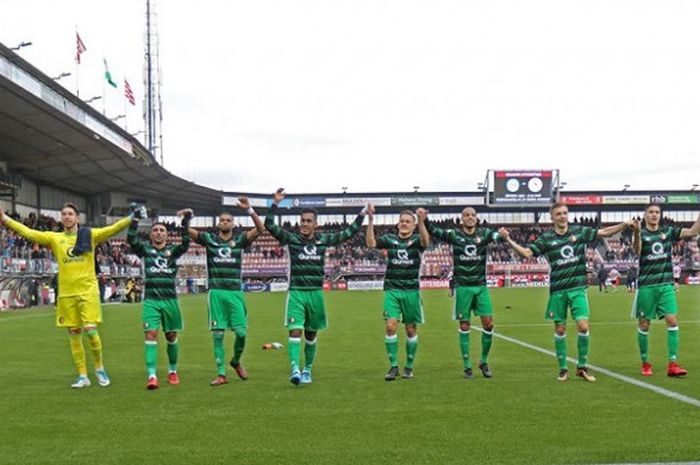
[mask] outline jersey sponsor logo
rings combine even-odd
[[[219,247],[216,252],[218,256],[213,257],[213,262],[218,263],[230,264],[234,264],[238,262],[238,258],[232,257],[233,250],[227,246]]]
[[[154,259],[154,265],[149,268],[150,273],[160,273],[171,274],[176,271],[172,268],[168,268],[168,260],[163,257],[158,257]]]
[[[322,258],[318,252],[316,245],[308,244],[303,247],[302,251],[298,255],[299,260],[311,261],[320,261]]]
[[[575,255],[575,251],[572,245],[564,245],[560,250],[560,254],[561,258],[555,261],[555,265],[562,266],[569,264],[575,263],[579,260]]]
[[[230,258],[232,253],[232,251],[230,247],[221,247],[217,250],[217,254],[222,258]]]
[[[667,254],[665,252],[663,243],[658,241],[651,244],[651,254],[646,255],[646,259],[650,261],[656,261],[663,260],[667,258]]]
[[[464,247],[464,254],[460,255],[460,260],[465,261],[477,261],[483,258],[479,255],[477,255],[477,246],[473,244],[469,244]]]
[[[415,260],[409,258],[408,249],[398,249],[397,252],[397,258],[392,259],[391,262],[394,265],[413,265]]]
[[[567,259],[573,258],[575,252],[573,247],[569,245],[568,245],[561,248],[560,253],[561,257]]]
[[[71,262],[77,262],[84,261],[84,255],[75,256],[74,251],[74,247],[68,247],[66,250],[66,256],[63,260],[64,265],[65,264]]]

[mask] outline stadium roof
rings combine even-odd
[[[202,213],[214,213],[221,204],[222,192],[195,184],[175,176],[159,165],[150,153],[135,138],[0,43],[0,160],[6,161],[9,169],[36,181],[85,195],[92,195],[115,191],[124,192],[136,198],[160,198],[164,208],[174,209],[189,206]]]

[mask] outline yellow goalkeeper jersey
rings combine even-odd
[[[90,251],[77,256],[73,256],[73,249],[77,240],[77,233],[36,231],[19,222],[11,219],[7,221],[6,226],[28,240],[50,248],[58,263],[58,286],[60,298],[94,293],[98,293],[98,285],[96,275],[94,253],[95,246],[126,228],[130,223],[130,218],[126,217],[108,226],[91,229],[92,247]]]

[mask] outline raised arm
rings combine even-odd
[[[532,249],[528,247],[524,247],[515,242],[510,236],[510,234],[508,230],[504,228],[500,228],[498,232],[499,236],[508,243],[513,250],[523,257],[528,258],[533,257],[534,253]]]
[[[640,220],[634,219],[630,227],[633,231],[632,244],[632,249],[637,256],[641,255],[642,244],[641,239],[641,227]]]
[[[633,222],[632,220],[628,220],[628,221],[604,228],[598,229],[597,234],[596,233],[597,238],[605,238],[610,237],[621,232],[631,226]]]
[[[246,238],[248,243],[251,243],[265,231],[265,227],[262,221],[259,216],[252,207],[247,197],[241,197],[238,199],[239,203],[239,207],[243,208],[251,217],[256,227],[246,232]]]
[[[93,244],[103,242],[122,231],[130,225],[132,219],[137,217],[140,219],[145,217],[146,210],[145,207],[139,207],[129,216],[123,218],[105,227],[92,229],[92,236]]]
[[[428,230],[426,226],[427,211],[423,208],[419,208],[416,212],[418,217],[418,227],[421,247],[425,250],[428,246],[430,241],[430,236]]]
[[[32,229],[19,222],[12,219],[0,208],[0,223],[30,241],[45,246],[50,245],[50,235],[45,232]]]
[[[366,235],[366,246],[369,248],[376,248],[377,243],[376,242],[374,228],[373,223],[374,207],[370,204],[368,211],[368,223]]]
[[[132,218],[131,222],[127,231],[127,242],[131,248],[134,253],[139,256],[143,256],[145,251],[143,242],[139,239],[137,235],[139,222],[140,218]]]
[[[189,225],[191,218],[195,215],[192,209],[186,208],[188,209],[184,209],[177,211],[176,215],[183,218],[183,225],[184,223],[184,219],[187,218],[187,222],[188,226],[187,227],[188,237],[196,242],[200,237],[199,231]]]
[[[357,234],[360,230],[365,217],[369,210],[370,206],[369,204],[364,207],[353,222],[341,232],[328,234],[324,238],[326,243],[331,246],[340,244],[348,240]]]
[[[450,231],[445,229],[440,228],[430,221],[426,215],[425,221],[425,225],[429,234],[439,240],[445,242],[449,242],[450,236]]]
[[[192,217],[191,215],[184,215],[181,222],[181,243],[175,246],[173,250],[173,254],[177,257],[179,257],[185,254],[189,248],[190,244],[190,233],[189,235],[190,228],[189,224]]]
[[[275,224],[274,219],[277,212],[278,205],[284,198],[284,190],[281,188],[275,192],[273,202],[266,216],[264,226],[281,244],[288,244],[292,238],[291,234]]]
[[[694,223],[691,228],[683,228],[680,233],[680,239],[684,239],[696,236],[700,234],[700,212]]]

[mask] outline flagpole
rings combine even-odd
[[[80,84],[79,75],[79,63],[77,59],[74,59],[76,71],[76,94],[79,99],[80,95],[80,91],[79,82]],[[77,24],[75,25],[76,41],[76,57],[79,56],[77,49],[78,45],[77,44],[78,35]]]
[[[78,60],[72,60],[75,61],[75,93],[80,99],[80,65],[78,64]],[[78,45],[78,26],[76,23],[75,28],[75,37],[76,57],[78,53],[77,51]]]

